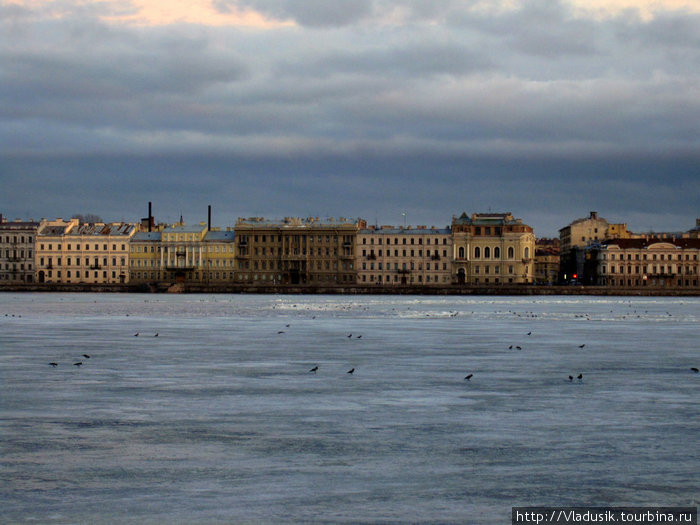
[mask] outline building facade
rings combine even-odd
[[[390,226],[364,228],[357,233],[357,283],[363,285],[371,284],[387,286],[404,285],[449,285],[452,280],[452,237],[450,228],[438,229],[433,227],[419,226],[415,228],[398,228]]]
[[[621,287],[699,288],[700,239],[694,238],[668,239],[649,238],[645,239],[618,239],[606,241],[598,248],[592,250],[591,258],[595,260],[597,284],[604,286]]]
[[[130,249],[131,257],[130,271],[132,283],[184,283],[188,282],[204,284],[213,283],[234,282],[235,253],[234,232],[230,230],[213,229],[203,222],[196,225],[187,225],[182,221],[153,232],[140,232],[133,236]]]
[[[356,283],[355,244],[358,230],[366,225],[365,221],[348,219],[289,218],[279,221],[269,221],[262,218],[255,217],[245,219],[240,217],[235,225],[236,243],[236,282],[243,284],[270,285],[281,284],[330,285],[349,285]]]
[[[454,217],[452,223],[453,247],[453,283],[473,285],[488,284],[533,284],[534,278],[535,236],[531,227],[514,218],[511,213],[475,213],[470,216],[464,213],[459,217]]]
[[[536,239],[535,254],[535,284],[544,285],[552,285],[557,284],[559,280],[560,264],[560,256],[559,239],[551,239],[544,238],[540,239]]]
[[[35,240],[39,222],[18,220],[9,222],[3,221],[0,215],[0,283],[32,283],[35,279],[35,264],[34,260]]]
[[[77,219],[64,220],[58,219],[54,221],[42,221],[36,232],[35,258],[36,280],[41,283],[78,283],[101,284],[127,283],[129,279],[129,242],[137,230],[136,224],[126,223],[82,223]]]
[[[625,223],[609,223],[606,219],[599,217],[597,212],[591,210],[589,217],[576,219],[570,224],[559,230],[560,246],[561,253],[565,254],[574,248],[584,248],[592,244],[598,243],[610,238],[626,238],[630,236]]]

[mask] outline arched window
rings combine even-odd
[[[485,247],[484,250],[484,258],[489,259],[490,257],[490,247]]]
[[[494,259],[499,259],[500,257],[500,247],[495,247],[494,250]]]
[[[508,259],[513,259],[514,257],[514,249],[512,246],[508,248]]]
[[[458,253],[458,257],[461,259],[464,259],[465,255],[465,251],[464,247],[459,247]]]
[[[524,255],[525,259],[529,259],[530,257],[530,252],[529,247],[526,247],[524,251]]]
[[[474,257],[476,258],[480,258],[481,254],[480,247],[475,247],[474,253]]]

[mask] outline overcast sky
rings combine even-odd
[[[361,217],[375,224],[410,224],[447,226],[455,213],[510,212],[535,228],[537,236],[556,236],[563,226],[593,210],[612,222],[626,222],[633,231],[675,231],[691,229],[700,215],[700,2],[689,0],[472,1],[468,0],[119,0],[0,0],[0,213],[10,218],[68,217],[76,213],[95,213],[107,220],[135,221],[146,215],[149,200],[158,221],[204,222],[211,203],[214,226],[232,226],[238,216]]]

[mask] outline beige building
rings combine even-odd
[[[131,255],[130,271],[132,283],[153,283],[157,282],[174,283],[214,283],[233,282],[235,259],[234,232],[229,229],[223,232],[218,228],[210,228],[203,222],[196,225],[186,225],[183,221],[161,229],[162,231],[140,232],[133,236],[130,249]]]
[[[34,258],[34,248],[36,233],[39,226],[39,222],[18,220],[9,222],[3,220],[0,214],[0,284],[29,283],[33,282],[35,277]]]
[[[453,284],[531,284],[534,280],[535,237],[532,228],[509,213],[475,213],[469,216],[464,213],[459,217],[453,217],[452,225],[453,245]]]
[[[401,228],[390,226],[364,228],[357,233],[357,283],[362,285],[371,284],[388,286],[401,285],[450,285],[452,278],[452,238],[450,230],[424,226]]]
[[[285,284],[332,285],[354,284],[356,280],[355,253],[355,243],[358,230],[366,226],[365,221],[347,219],[289,218],[279,221],[269,221],[262,218],[255,217],[245,219],[240,217],[235,225],[236,245],[236,283],[264,285]]]
[[[35,257],[36,278],[39,283],[89,283],[93,284],[126,283],[129,278],[129,244],[131,237],[137,232],[137,225],[129,223],[80,223],[77,218],[66,221],[58,219],[54,221],[42,220],[36,234]]]
[[[651,238],[643,239],[618,239],[607,241],[595,252],[598,285],[628,287],[699,288],[699,273],[700,239],[694,238],[666,239]]]
[[[625,223],[609,223],[606,219],[599,217],[597,212],[591,211],[589,217],[577,219],[565,227],[559,230],[560,236],[560,249],[562,254],[565,254],[572,249],[577,247],[582,248],[607,239],[616,238],[629,238],[630,234]]]

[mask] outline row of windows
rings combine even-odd
[[[25,236],[19,236],[13,235],[11,238],[8,234],[4,238],[4,242],[10,244],[10,243],[14,244],[21,243],[32,243],[33,241],[33,237],[31,236],[27,236],[25,241]],[[2,237],[0,237],[0,242],[2,242]]]
[[[223,267],[229,266],[234,267],[234,259],[209,259],[211,260],[200,261],[196,263],[196,266]],[[160,260],[152,259],[131,259],[130,262],[131,267],[161,267]],[[171,266],[166,261],[165,265]],[[177,261],[181,263],[185,261]],[[191,265],[195,265],[194,261]]]
[[[310,283],[317,282],[321,283],[324,282],[328,283],[333,282],[353,283],[355,277],[351,274],[344,274],[340,275],[334,274],[308,274],[308,279]],[[286,281],[281,274],[275,274],[271,275],[265,274],[244,274],[240,273],[235,277],[239,281],[269,281],[273,283],[281,283]]]
[[[71,257],[66,257],[66,266],[81,266],[81,259],[77,256],[74,261]],[[91,264],[89,257],[84,257],[84,266],[100,266],[99,259],[96,256]],[[53,258],[51,257],[46,258],[42,257],[40,259],[40,266],[53,266]],[[111,257],[112,266],[117,266],[117,257]],[[108,258],[104,257],[102,260],[102,266],[108,266]],[[62,266],[62,258],[58,257],[56,261],[56,266]],[[125,258],[121,257],[119,260],[119,265],[124,266],[125,264]]]
[[[416,237],[410,237],[410,243],[407,243],[407,237],[401,237],[402,241],[403,242],[399,243],[399,238],[394,237],[393,245],[400,245],[398,244],[406,245],[408,244],[413,245],[417,243],[415,243]],[[375,245],[375,237],[369,237],[370,245]],[[386,237],[386,245],[392,245],[391,237]],[[384,237],[380,236],[376,238],[378,240],[377,244],[382,245],[383,238]],[[439,238],[433,238],[433,244],[438,246],[439,242]],[[418,245],[423,245],[423,237],[418,237]],[[363,236],[362,241],[362,245],[367,245],[367,238]],[[447,246],[447,238],[442,238],[442,244]],[[431,244],[431,239],[429,236],[426,240],[426,244],[429,245]]]
[[[425,275],[425,282],[422,275],[404,277],[397,274],[388,275],[384,276],[380,274],[378,275],[370,274],[368,279],[368,275],[364,274],[358,277],[358,281],[365,283],[367,282],[382,283],[382,282],[391,284],[392,283],[398,284],[415,283],[415,282],[422,283],[424,282],[429,283],[440,283],[441,281],[440,276]],[[447,283],[451,282],[451,276],[442,276],[442,282]]]
[[[682,287],[687,286],[698,287],[698,279],[684,279],[656,278],[646,279],[648,278],[624,279],[602,278],[599,284],[614,286],[673,286]]]
[[[625,273],[625,266],[621,265],[620,266],[610,265],[610,273],[633,274],[631,273],[639,274],[643,273],[658,274],[668,274],[683,273],[683,265],[669,265],[665,266],[661,265],[642,265],[644,266],[636,265],[634,266],[630,265],[626,266],[627,270]],[[685,274],[689,275],[693,274],[697,274],[697,266],[693,266],[685,265]],[[602,274],[606,274],[606,266],[602,264],[601,269]]]
[[[278,270],[289,269],[289,261],[259,261],[254,261],[243,261],[239,261],[238,268],[241,270],[248,270],[252,268],[254,270]],[[334,261],[331,268],[331,261],[310,261],[308,264],[310,270],[314,270],[321,271],[325,269],[327,271],[334,270],[338,270],[338,262]],[[353,270],[355,265],[351,262],[342,262],[342,270]]]
[[[673,255],[675,254],[665,254],[652,254],[651,260],[656,261],[658,256],[658,260],[667,260],[671,261],[674,260]],[[676,254],[676,260],[680,261],[684,259],[682,254]],[[685,255],[685,260],[690,262],[691,258],[691,254],[687,253]],[[625,254],[618,254],[618,260],[625,260]],[[698,261],[698,254],[692,254],[692,261]],[[610,260],[616,260],[616,254],[611,252],[610,256]],[[641,258],[641,260],[648,260],[648,254],[644,253]],[[640,260],[640,254],[636,253],[634,256],[634,260]],[[632,255],[634,254],[628,253],[627,256],[627,260],[633,260]],[[603,260],[607,260],[607,255],[605,252],[603,255]]]
[[[197,252],[200,248],[202,252],[215,253],[233,253],[233,245],[229,245],[227,250],[227,246],[219,245],[194,246],[195,250],[191,250],[192,246],[161,246],[147,245],[143,246],[139,245],[131,245],[131,253],[162,253],[184,251],[189,249],[190,253]]]
[[[409,269],[414,271],[416,268],[416,263],[412,262],[408,263],[405,262],[401,263],[395,262],[393,269],[398,270],[400,269],[405,270]],[[382,261],[376,264],[376,269],[381,271],[382,269],[392,270],[391,263],[386,263],[385,267]],[[431,263],[426,263],[426,271],[440,271],[440,263],[433,264],[431,269]],[[369,269],[368,267],[368,263],[364,262],[362,264],[362,270],[375,270],[375,263],[369,263]],[[422,271],[423,269],[423,264],[419,262],[417,265],[417,270]],[[447,263],[442,263],[442,271],[447,271]],[[401,268],[399,268],[399,264],[401,264]]]
[[[234,272],[216,271],[206,272],[191,271],[187,273],[187,279],[198,281],[201,279],[217,280],[224,279],[234,280]],[[170,279],[175,280],[175,272],[145,271],[130,272],[131,279],[134,280],[149,279],[153,280]]]
[[[80,270],[70,271],[72,270],[66,270],[65,275],[66,279],[70,279],[73,277],[80,279],[82,274],[85,279],[90,279],[90,272],[88,271],[81,272]],[[94,271],[92,275],[92,279],[99,279],[101,274],[101,279],[108,279],[108,271],[97,272],[99,271]],[[53,278],[54,276],[52,270],[47,270],[45,276],[48,278]],[[62,278],[62,270],[57,270],[55,276],[58,280]],[[114,280],[118,277],[116,271],[112,271],[111,276]],[[45,273],[42,270],[40,273],[41,274]]]
[[[47,244],[41,243],[39,248],[43,251],[46,250],[46,246],[48,246],[48,251],[53,251],[53,244],[49,243]],[[58,244],[56,249],[59,250],[72,251],[72,244],[67,244],[66,248],[62,248],[60,244]],[[103,243],[102,251],[108,251],[108,245]],[[99,244],[94,244],[94,251],[99,251],[100,249]],[[84,250],[89,252],[90,248],[90,245],[86,243]],[[77,244],[75,250],[77,251],[81,251],[81,244]],[[112,251],[117,251],[117,245],[112,243]],[[121,251],[126,251],[126,245],[121,243]]]
[[[369,255],[366,249],[362,249],[362,256],[371,258],[376,256],[381,257],[384,255],[382,249],[378,250],[378,254],[375,254],[374,249],[371,249]],[[409,250],[403,249],[401,257],[407,257],[407,253],[410,253],[410,257],[416,257],[415,250]],[[431,250],[427,249],[426,252],[426,257],[439,257],[439,250],[435,249],[431,255]],[[393,257],[399,257],[399,250],[395,248]],[[423,257],[423,249],[417,250],[418,254],[418,257]],[[391,250],[387,248],[386,253],[386,257],[391,257]],[[443,250],[442,254],[444,258],[447,257],[447,250]]]
[[[16,258],[20,258],[25,259],[25,249],[17,250],[11,250],[7,249],[5,252],[5,257],[8,259]],[[27,252],[27,258],[32,258],[32,251],[30,248]]]
[[[251,236],[247,235],[239,235],[238,238],[239,243],[244,244],[248,243],[249,238],[252,237],[254,243],[282,243],[284,238],[285,243],[306,243],[308,238],[308,243],[313,243],[315,238],[317,243],[330,243],[330,242],[337,243],[338,239],[338,235],[315,235],[311,234],[307,235],[256,235]],[[348,243],[352,243],[353,235],[343,235],[343,242]]]
[[[20,271],[24,271],[25,269],[25,264],[21,262],[20,267]],[[13,263],[12,266],[12,271],[17,271],[17,264]],[[5,270],[10,270],[10,265],[9,263],[5,263]],[[29,264],[28,262],[26,270],[31,270],[32,266],[30,262]]]
[[[501,252],[500,247],[492,247],[483,247],[483,259],[491,259],[493,253],[493,259],[501,259]],[[474,253],[473,258],[478,259],[482,258],[482,248],[478,246],[474,248]],[[515,252],[513,247],[508,247],[507,252],[507,259],[513,259],[515,256]],[[458,258],[464,259],[466,251],[464,247],[459,247],[458,252]],[[524,247],[524,259],[530,259],[530,247]]]

